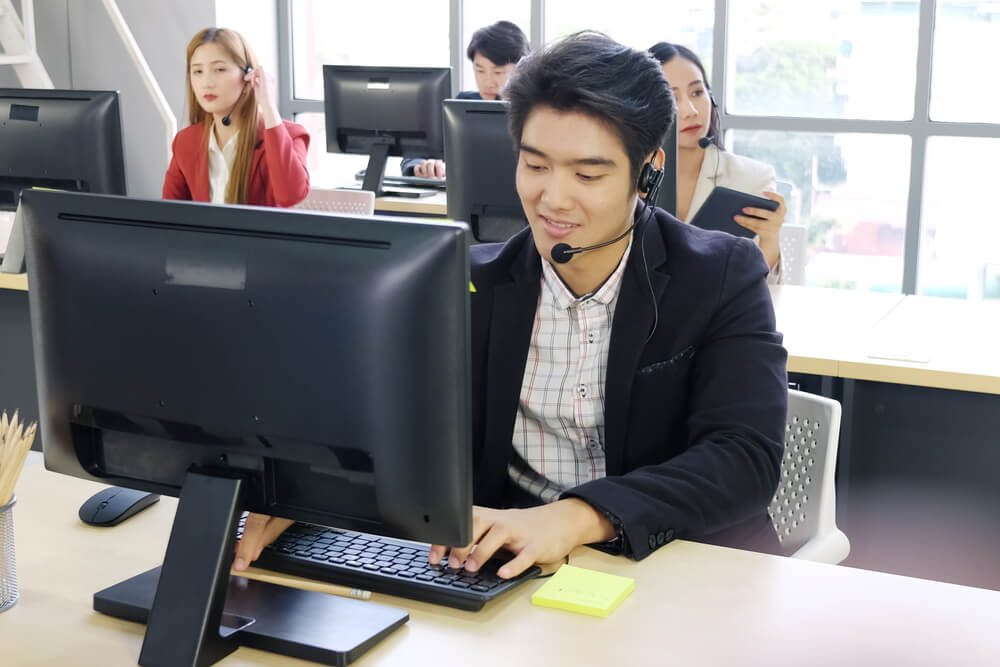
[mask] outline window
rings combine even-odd
[[[994,202],[997,182],[994,156],[1000,153],[1000,139],[931,137],[928,143],[922,217],[918,292],[922,294],[963,298],[1000,298],[1000,216]]]
[[[919,11],[919,2],[874,2],[834,0],[730,0],[727,112],[738,114],[755,115],[901,120],[913,118]]]
[[[473,34],[478,29],[492,24],[500,20],[505,20],[513,22],[530,38],[530,14],[531,4],[530,0],[509,0],[503,4],[488,2],[465,2],[463,6],[463,26],[461,48],[461,52],[464,65],[461,73],[460,90],[475,90],[476,86],[472,64],[465,56],[465,52]]]
[[[785,196],[788,209],[786,224],[801,224],[807,226],[806,285],[895,292],[901,290],[908,193],[910,138],[898,135],[834,134],[737,130],[729,133],[733,152],[771,165],[775,168],[780,192]]]
[[[576,0],[546,0],[544,4],[545,28],[544,41],[549,42],[583,29],[599,30],[622,43],[644,51],[657,42],[668,41],[684,45],[692,49],[702,59],[707,71],[711,72],[714,11],[713,3],[702,0],[673,0],[669,2],[650,2],[646,0],[619,0],[611,6],[602,2],[580,2]]]
[[[938,0],[935,28],[932,79],[931,119],[942,121],[1000,123],[1000,88],[985,77],[982,65],[992,69],[996,59],[996,46],[1000,39],[1000,2],[942,1]]]
[[[294,97],[323,100],[322,65],[327,64],[370,65],[449,66],[449,0],[381,0],[366,3],[332,2],[325,0],[294,0],[291,5],[294,87]]]

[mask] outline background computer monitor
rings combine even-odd
[[[22,197],[29,262],[29,296],[46,467],[59,473],[181,497],[150,619],[147,644],[162,597],[185,617],[199,618],[201,588],[182,590],[200,580],[226,589],[237,520],[242,509],[311,522],[441,544],[465,544],[471,541],[472,475],[470,425],[468,228],[463,224],[364,217],[29,190]],[[158,629],[167,644],[185,642],[184,632]]]
[[[370,156],[362,188],[381,195],[387,156],[443,158],[441,102],[451,96],[451,68],[377,67],[323,65],[325,121],[328,152],[363,154]]]
[[[126,181],[119,96],[115,91],[38,90],[0,88],[0,210],[15,210],[21,190],[30,187],[45,187],[64,190],[125,195]]]
[[[447,168],[447,212],[449,218],[468,222],[476,239],[481,242],[504,241],[528,224],[514,183],[518,156],[507,126],[507,103],[499,101],[457,100],[451,99],[444,102],[444,145]]]

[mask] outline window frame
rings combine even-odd
[[[927,143],[930,137],[1000,138],[1000,124],[933,121],[930,115],[935,17],[938,0],[919,0],[919,14],[914,113],[913,120],[872,120],[738,115],[727,112],[726,77],[730,0],[714,0],[712,89],[719,106],[722,125],[726,130],[761,130],[822,133],[861,133],[902,135],[911,138],[911,149],[903,263],[902,293],[916,294],[918,279]],[[323,101],[294,97],[291,14],[291,0],[277,0],[279,83],[279,110],[286,119],[304,112],[323,112]],[[462,32],[463,0],[450,0],[449,59],[453,72],[460,73],[452,79],[453,93],[472,83],[464,81]],[[540,49],[544,40],[545,0],[531,0],[531,22],[529,36],[532,49]]]

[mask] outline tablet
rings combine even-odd
[[[734,220],[734,216],[742,214],[742,208],[747,207],[764,208],[772,211],[777,210],[779,205],[777,201],[716,185],[690,223],[701,228],[723,231],[736,236],[751,238],[755,237],[755,232],[740,225]]]

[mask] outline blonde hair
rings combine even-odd
[[[237,144],[236,152],[226,189],[225,203],[246,204],[249,179],[254,149],[257,141],[258,109],[255,91],[250,86],[240,98],[230,116],[241,131]],[[203,124],[205,129],[205,141],[207,146],[208,133],[212,131],[212,116],[201,107],[191,84],[190,74],[192,57],[197,48],[206,43],[213,43],[223,48],[238,67],[245,71],[247,67],[258,68],[258,61],[242,35],[235,30],[211,27],[199,31],[188,44],[186,52],[186,75],[190,126]]]

